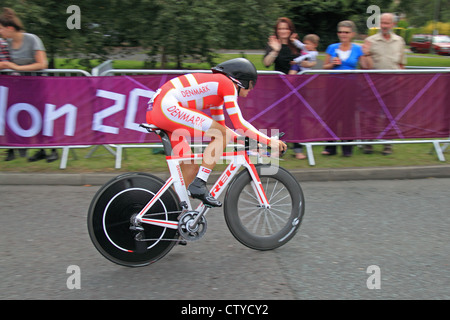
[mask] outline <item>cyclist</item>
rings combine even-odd
[[[238,134],[226,127],[223,109],[227,111],[234,127],[240,130],[246,136],[282,152],[286,150],[286,144],[277,139],[271,138],[259,131],[243,118],[237,101],[239,96],[246,97],[256,83],[257,73],[255,66],[245,58],[236,58],[222,63],[212,68],[212,74],[194,73],[181,76],[173,79],[164,84],[155,94],[149,103],[149,107],[146,117],[147,122],[155,125],[167,132],[171,140],[174,153],[186,155],[190,153],[190,148],[185,136],[196,137],[200,135],[210,137],[211,141],[205,149],[201,166],[199,167],[192,162],[181,164],[182,168],[184,181],[188,185],[188,191],[191,197],[201,200],[204,204],[215,207],[222,204],[210,194],[206,185],[207,180],[213,168],[220,158],[229,140]],[[203,112],[206,109],[210,109],[211,117]]]

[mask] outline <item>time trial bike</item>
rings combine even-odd
[[[88,213],[88,229],[90,237],[95,247],[104,257],[117,264],[132,267],[144,266],[155,262],[162,258],[178,243],[199,240],[205,234],[207,227],[206,214],[211,208],[201,203],[194,208],[189,197],[180,166],[181,161],[201,160],[203,155],[196,153],[185,156],[173,156],[169,134],[153,125],[141,124],[147,131],[159,134],[163,145],[170,176],[166,181],[147,173],[126,173],[113,178],[99,189],[92,200]],[[231,152],[224,152],[222,158],[230,162],[211,188],[211,195],[217,198],[226,190],[223,203],[226,224],[234,237],[245,246],[258,250],[270,250],[280,247],[293,238],[301,224],[305,209],[305,201],[300,183],[286,170],[274,164],[253,164],[248,155],[249,143],[243,148],[236,148]]]

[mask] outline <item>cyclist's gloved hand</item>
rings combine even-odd
[[[272,139],[271,142],[270,146],[272,149],[271,156],[274,157],[281,157],[286,153],[287,149],[287,145],[283,141],[275,139]]]
[[[281,158],[287,151],[287,147],[286,143],[278,139],[285,135],[284,134],[283,132],[280,132],[278,135],[271,137],[271,142],[270,146],[272,149],[271,157],[279,157]]]

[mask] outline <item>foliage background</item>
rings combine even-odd
[[[43,41],[46,47],[50,65],[53,69],[55,57],[80,58],[85,67],[92,67],[90,64],[93,58],[104,60],[116,52],[117,47],[142,48],[148,55],[145,67],[153,68],[159,60],[163,69],[168,62],[175,62],[177,68],[182,68],[183,64],[192,60],[212,64],[217,49],[264,49],[276,19],[281,16],[291,17],[295,24],[300,38],[309,33],[317,33],[321,39],[320,50],[324,50],[329,44],[337,41],[336,26],[340,20],[350,19],[356,22],[360,34],[367,34],[366,20],[372,15],[366,11],[369,5],[378,5],[382,12],[393,12],[405,14],[407,19],[401,22],[403,26],[420,28],[425,26],[434,19],[443,22],[450,22],[450,0],[402,0],[398,1],[388,0],[232,0],[223,1],[215,0],[100,0],[93,1],[83,0],[62,1],[58,0],[2,0],[2,6],[13,8],[25,24],[27,31],[38,35]],[[66,12],[69,5],[78,5],[81,10],[81,29],[70,30],[65,26],[70,14]]]

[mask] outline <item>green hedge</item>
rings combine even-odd
[[[396,34],[404,38],[407,45],[408,44],[409,44],[413,35],[416,34],[421,33],[421,28],[394,28],[393,30],[395,34]],[[379,28],[370,28],[368,31],[368,36],[370,36],[376,34],[379,30]]]

